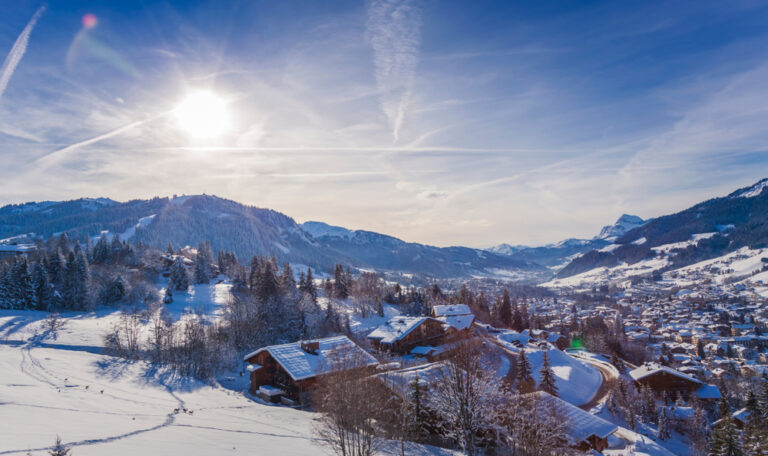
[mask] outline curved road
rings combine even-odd
[[[587,403],[577,406],[584,410],[588,411],[607,400],[610,394],[611,383],[619,377],[617,370],[610,363],[596,360],[592,358],[578,356],[568,353],[572,357],[589,364],[598,369],[602,376],[602,381],[594,395]],[[502,350],[508,356],[511,363],[515,363],[517,358],[517,354],[509,350],[497,341],[496,338],[489,334],[485,328],[476,327],[476,332],[484,339]]]

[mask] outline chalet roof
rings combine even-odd
[[[561,416],[565,423],[566,433],[573,443],[579,443],[584,441],[593,435],[599,438],[605,438],[612,434],[618,430],[618,426],[583,410],[559,398],[542,391],[538,391],[531,394],[543,402],[544,410],[556,410]]]
[[[662,372],[679,377],[694,383],[701,384],[702,382],[691,376],[666,366],[656,363],[646,363],[641,366],[629,372],[629,375],[636,381],[649,376],[655,375]]]
[[[370,339],[379,339],[381,343],[390,344],[405,337],[412,331],[426,321],[429,320],[440,321],[430,317],[415,317],[399,316],[391,319],[384,324],[379,326],[367,336]]]
[[[470,328],[475,318],[473,314],[467,315],[450,315],[438,317],[437,319],[458,330],[462,330]]]
[[[701,399],[717,399],[721,398],[721,393],[719,389],[716,385],[709,384],[705,384],[699,388],[696,392],[697,397]]]
[[[268,346],[255,351],[243,357],[246,361],[262,352],[267,351],[282,367],[291,377],[294,381],[298,381],[310,378],[330,372],[337,357],[359,357],[365,366],[372,366],[378,363],[375,358],[345,336],[337,336],[309,341],[318,343],[318,347],[314,354],[303,349],[300,341],[279,345]]]
[[[468,305],[462,304],[458,304],[454,305],[437,305],[432,308],[433,316],[438,317],[450,316],[459,315],[472,315],[472,311],[470,309]]]

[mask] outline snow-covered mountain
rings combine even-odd
[[[571,238],[555,243],[537,247],[515,246],[508,244],[502,244],[486,249],[492,252],[544,265],[556,271],[566,265],[577,256],[592,250],[604,248],[630,230],[648,222],[637,216],[624,214],[613,224],[604,226],[599,234],[591,239],[585,239]]]
[[[636,228],[643,225],[649,221],[634,215],[624,214],[612,225],[608,225],[602,228],[596,239],[600,239],[607,240],[612,242],[632,229]]]
[[[679,212],[653,219],[618,236],[611,246],[591,250],[577,257],[557,274],[558,279],[584,274],[599,268],[628,268],[634,270],[633,275],[649,274],[653,272],[680,268],[697,262],[714,258],[745,248],[761,249],[768,245],[768,179],[764,179],[752,185],[735,191],[724,197],[711,199]]]
[[[442,248],[407,242],[382,234],[333,226],[320,222],[307,222],[300,225],[284,214],[268,209],[254,207],[209,195],[191,195],[171,198],[158,198],[121,203],[102,198],[57,202],[30,203],[0,207],[0,239],[23,235],[46,237],[63,232],[76,239],[92,238],[104,232],[113,233],[157,247],[195,245],[204,240],[210,240],[214,250],[234,251],[244,262],[254,254],[273,256],[279,261],[305,265],[324,271],[329,271],[336,262],[359,268],[445,278],[492,276],[545,278],[549,274],[546,268],[532,262],[471,248],[459,247]]]

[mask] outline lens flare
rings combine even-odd
[[[82,24],[84,28],[89,29],[90,29],[96,26],[98,21],[96,16],[95,15],[91,13],[86,13],[82,18]]]

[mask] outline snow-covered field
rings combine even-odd
[[[111,309],[85,314],[63,314],[64,327],[53,334],[45,332],[45,313],[26,311],[0,311],[0,455],[43,455],[54,442],[57,434],[71,447],[75,456],[100,455],[220,455],[224,454],[293,455],[326,454],[311,435],[315,413],[261,403],[245,394],[248,379],[237,372],[220,377],[214,386],[188,379],[179,379],[144,362],[132,362],[101,354],[103,336],[119,318],[119,313]],[[177,295],[168,310],[176,319],[192,313],[215,318],[227,293],[228,283],[195,286],[188,296]],[[408,454],[425,455],[448,455],[451,451],[413,445]]]

